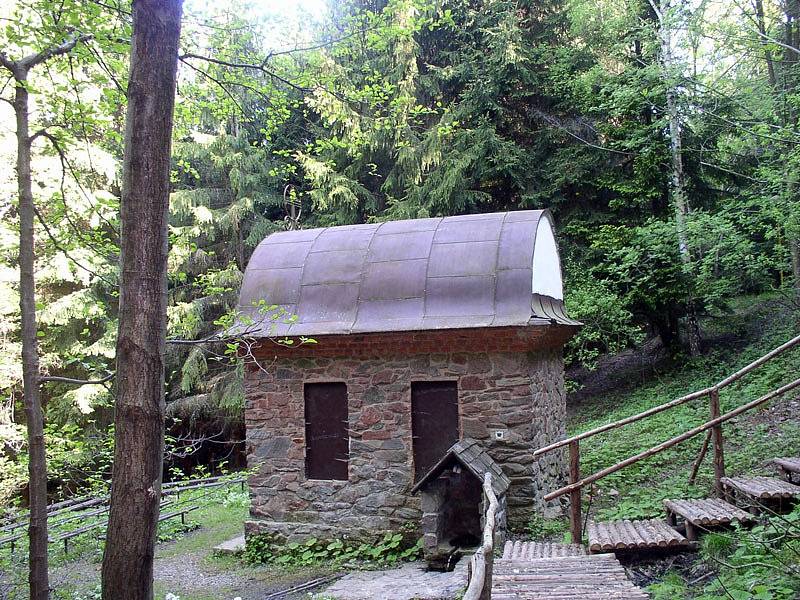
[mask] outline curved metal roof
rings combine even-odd
[[[578,325],[564,314],[562,299],[533,293],[537,275],[533,269],[537,230],[541,220],[553,225],[548,211],[518,211],[514,212],[409,220],[274,233],[263,240],[254,252],[247,267],[239,299],[239,311],[256,322],[246,328],[253,335],[315,335],[549,324]],[[278,305],[295,316],[292,324],[272,319],[255,308],[258,304]],[[557,274],[558,286],[562,285],[557,253],[553,245],[548,274],[541,273],[542,281]]]

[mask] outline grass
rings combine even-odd
[[[567,426],[571,435],[633,415],[694,391],[707,388],[798,334],[798,315],[771,299],[741,299],[731,313],[704,322],[705,335],[722,340],[717,348],[701,357],[680,359],[670,368],[635,388],[603,394],[578,407]],[[674,570],[648,588],[655,600],[728,598],[732,600],[787,600],[800,597],[800,508],[788,518],[747,531],[730,532],[724,540],[717,535],[705,535],[692,575]],[[664,498],[707,497],[713,493],[712,449],[701,466],[695,485],[688,484],[688,477],[706,434],[701,434],[674,447],[610,475],[584,491],[584,508],[594,520],[662,518]],[[800,426],[796,390],[723,424],[726,473],[731,476],[750,474],[775,475],[766,462],[776,456],[795,455],[800,447]],[[584,477],[696,427],[709,419],[708,399],[703,398],[581,442],[581,470]],[[796,378],[800,372],[800,347],[783,354],[722,391],[720,400],[723,413],[757,398]],[[697,571],[708,575],[698,579]]]
[[[701,357],[684,360],[676,367],[631,390],[609,393],[584,404],[572,417],[567,427],[571,435],[638,413],[686,394],[712,385],[795,335],[796,330],[787,314],[770,322],[768,316],[750,311],[747,318],[768,323],[768,328],[738,351],[721,348]],[[688,483],[690,470],[703,442],[703,433],[672,448],[615,473],[599,481],[585,499],[585,506],[596,519],[642,518],[662,516],[662,500],[672,497],[701,497],[710,493],[713,477],[710,451],[702,465],[695,486]],[[585,476],[665,441],[703,423],[709,418],[709,406],[705,397],[615,430],[581,441],[581,470]],[[764,472],[764,461],[778,455],[785,455],[788,448],[800,448],[800,426],[789,411],[785,419],[767,419],[764,415],[779,414],[793,395],[771,401],[765,409],[752,411],[730,421],[723,426],[727,475]],[[721,411],[725,412],[757,398],[791,380],[800,372],[800,349],[795,349],[773,360],[721,392]],[[727,317],[728,323],[737,323],[737,317]]]
[[[187,514],[185,526],[178,517],[159,523],[159,542],[156,553],[156,561],[174,561],[178,568],[184,557],[193,555],[203,571],[213,574],[229,571],[240,571],[248,569],[235,558],[213,556],[212,549],[215,545],[242,534],[243,522],[247,518],[249,502],[247,492],[240,489],[239,483],[230,486],[184,491],[177,501],[180,507],[196,506],[200,508]],[[98,596],[99,568],[103,550],[103,541],[97,538],[100,528],[70,539],[69,552],[65,553],[62,544],[51,544],[49,550],[51,584],[55,589],[54,598],[61,600],[92,600]],[[11,585],[6,593],[9,600],[27,598],[26,569],[27,548],[24,537],[12,555],[8,546],[0,548],[0,572]],[[216,600],[227,597],[224,589],[216,588],[205,591],[194,590],[188,595],[172,582],[163,583],[156,580],[156,600],[163,600],[167,593],[178,594],[182,600]],[[79,519],[53,529],[50,535],[76,528],[86,523]],[[186,581],[187,585],[195,584],[202,587],[202,582]]]

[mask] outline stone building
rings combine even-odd
[[[553,489],[564,480],[564,457],[555,453],[534,461],[532,451],[565,435],[565,402],[562,349],[579,324],[565,315],[560,265],[551,216],[546,210],[514,212],[412,220],[274,233],[257,247],[246,270],[239,303],[242,322],[255,342],[253,353],[259,362],[248,362],[245,378],[248,463],[256,469],[250,480],[251,514],[247,532],[266,531],[290,538],[325,537],[373,538],[377,533],[410,526],[420,531],[420,498],[411,490],[459,439],[474,439],[509,479],[506,497],[508,527],[523,526],[534,511],[556,510],[543,504],[543,488]],[[312,337],[316,343],[287,345],[275,342],[280,337]],[[272,319],[263,307],[279,306],[294,317]]]

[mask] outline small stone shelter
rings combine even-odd
[[[511,482],[508,478],[477,440],[466,438],[455,443],[438,463],[412,488],[412,492],[419,492],[421,496],[423,551],[426,559],[431,567],[438,570],[450,570],[458,549],[480,546],[488,503],[483,491],[483,485],[486,474],[491,474],[491,486],[499,504],[495,514],[495,547],[501,548],[505,539],[507,506],[505,494]]]
[[[509,479],[506,494],[508,526],[522,526],[535,511],[546,511],[542,490],[555,488],[564,480],[565,459],[556,452],[534,461],[532,451],[565,435],[565,400],[562,349],[579,324],[565,314],[560,264],[552,218],[548,211],[517,211],[280,232],[270,235],[257,247],[246,269],[238,309],[247,320],[258,363],[248,363],[245,376],[247,451],[250,468],[251,517],[246,530],[268,532],[290,539],[347,537],[373,539],[377,533],[408,527],[421,531],[420,497],[411,490],[461,439],[473,439]],[[262,306],[280,305],[293,319],[263,319]],[[316,343],[289,346],[272,341],[280,337],[313,337]]]

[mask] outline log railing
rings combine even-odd
[[[545,501],[549,501],[566,494],[570,496],[570,527],[573,543],[581,543],[582,535],[581,502],[582,488],[626,467],[676,445],[707,430],[708,435],[693,466],[690,481],[694,480],[709,445],[713,447],[714,480],[716,493],[722,497],[722,479],[725,475],[725,468],[722,423],[800,386],[799,378],[761,397],[724,414],[720,414],[719,391],[777,356],[800,345],[800,336],[797,336],[712,386],[684,396],[629,417],[604,425],[538,449],[533,453],[534,459],[562,447],[569,446],[569,484],[544,496]],[[708,397],[710,419],[701,425],[649,449],[588,476],[580,477],[580,441],[607,431],[618,428],[703,397]]]
[[[482,545],[471,558],[469,569],[468,585],[462,600],[490,600],[492,583],[494,543],[498,501],[492,486],[492,477],[490,473],[486,473],[483,485],[483,490],[488,502],[483,533]]]

